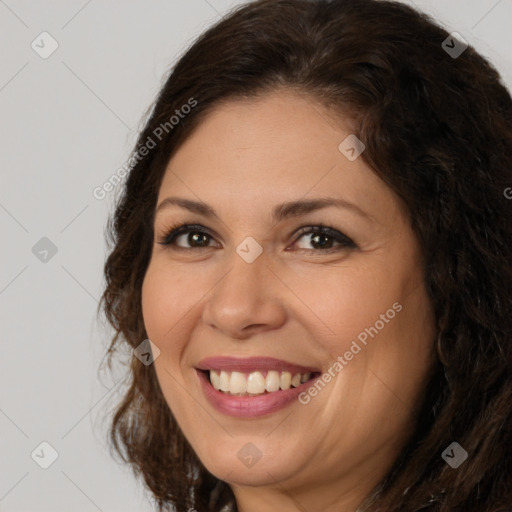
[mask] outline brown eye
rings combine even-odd
[[[303,237],[309,236],[310,247],[297,249],[316,252],[330,252],[347,248],[354,249],[358,247],[352,240],[342,233],[332,228],[321,225],[303,228],[298,237],[294,245]],[[211,247],[210,242],[214,239],[203,226],[197,225],[182,225],[173,226],[159,243],[160,245],[171,246],[175,249],[183,250],[202,249]],[[184,245],[177,243],[183,237]]]
[[[196,232],[190,231],[187,233],[183,233],[175,237],[174,241],[180,240],[179,239],[184,236],[187,235],[186,239],[186,243],[190,244],[190,246],[195,247],[205,247],[209,245],[210,236],[202,232]],[[180,245],[178,242],[177,244],[179,247]]]
[[[329,227],[321,226],[312,226],[304,229],[306,230],[301,231],[297,240],[299,240],[303,237],[308,236],[310,237],[308,242],[314,248],[299,248],[299,250],[313,250],[317,252],[322,251],[326,251],[338,250],[344,248],[358,248],[352,240],[342,233]],[[339,247],[335,247],[337,243]]]
[[[167,246],[173,246],[178,249],[200,249],[209,247],[209,244],[212,239],[211,235],[206,232],[202,226],[196,225],[178,225],[170,229],[159,244]],[[185,244],[185,246],[176,243],[182,236]]]

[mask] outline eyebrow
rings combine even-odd
[[[272,215],[272,219],[273,223],[277,223],[289,218],[298,217],[320,209],[333,206],[350,210],[359,215],[373,221],[377,221],[374,217],[354,204],[338,198],[316,198],[318,199],[292,201],[283,203],[273,208]],[[168,197],[160,202],[156,209],[157,213],[163,209],[173,205],[178,206],[205,217],[221,220],[216,211],[209,205],[205,203],[178,197]]]

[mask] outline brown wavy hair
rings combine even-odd
[[[198,105],[164,133],[157,146],[132,166],[107,227],[109,254],[104,267],[106,286],[99,304],[116,333],[107,352],[109,368],[123,346],[131,351],[147,338],[141,310],[141,287],[152,251],[154,210],[160,185],[169,159],[213,107],[234,98],[255,98],[283,87],[302,92],[355,122],[356,134],[367,146],[362,158],[405,203],[425,257],[424,276],[439,331],[435,371],[427,386],[417,426],[389,473],[357,511],[406,512],[432,511],[497,512],[512,509],[512,203],[505,192],[512,184],[512,99],[495,68],[470,46],[457,58],[452,58],[441,45],[450,34],[428,16],[398,2],[379,0],[262,0],[239,6],[197,38],[171,70],[139,135],[134,153],[180,108],[194,98]],[[131,356],[128,389],[115,411],[109,432],[110,447],[143,478],[160,511],[173,509],[179,512],[220,510],[224,505],[238,510],[230,486],[207,471],[184,437],[161,392],[153,365],[146,366]],[[440,455],[455,440],[470,454],[458,469],[450,468]]]

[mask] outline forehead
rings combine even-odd
[[[212,110],[171,158],[159,193],[159,202],[167,195],[179,193],[193,199],[201,198],[205,203],[221,205],[237,196],[245,196],[247,203],[276,204],[287,200],[323,196],[335,197],[356,203],[370,210],[377,204],[390,206],[395,199],[391,191],[360,157],[350,162],[339,146],[349,137],[353,137],[348,120],[336,115],[311,97],[289,91],[280,91],[257,98],[226,101]]]

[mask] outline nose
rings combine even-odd
[[[286,320],[286,310],[283,299],[285,287],[270,268],[264,251],[257,259],[250,263],[244,260],[234,249],[232,255],[225,260],[227,264],[223,266],[217,282],[210,294],[203,310],[202,320],[207,325],[220,332],[226,337],[238,339],[244,339],[256,333],[277,329],[283,325]]]

